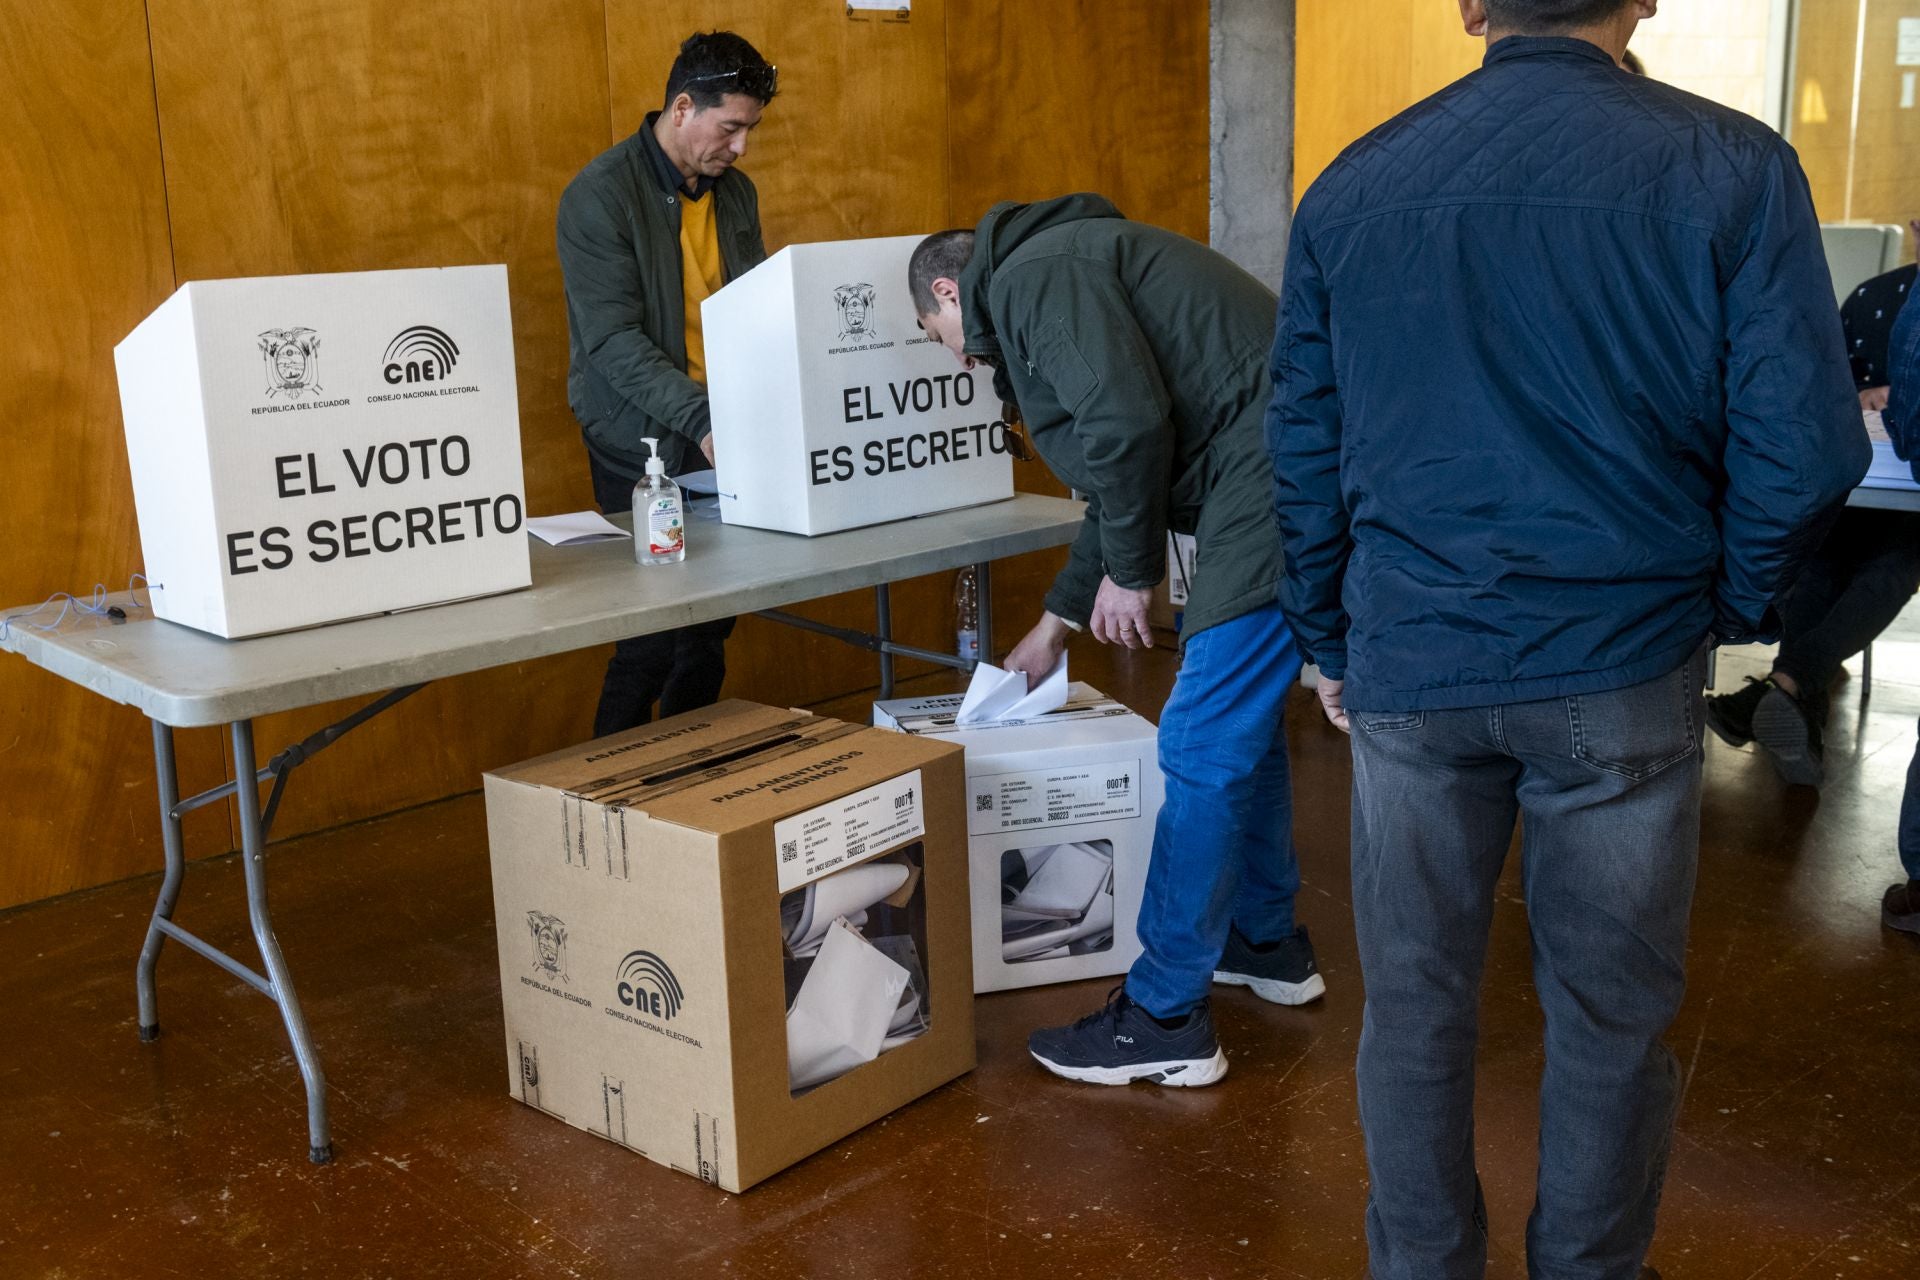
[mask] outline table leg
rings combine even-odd
[[[307,1092],[310,1159],[319,1164],[331,1162],[332,1154],[324,1075],[295,992],[292,977],[275,936],[268,908],[264,861],[265,853],[258,786],[252,775],[254,761],[252,722],[244,720],[230,724],[235,775],[245,779],[237,790],[245,878],[251,928],[271,987],[270,994],[280,1009]]]
[[[991,562],[982,561],[976,565],[977,609],[977,624],[979,631],[978,652],[980,661],[992,663],[994,658]]]
[[[875,587],[876,599],[876,627],[878,638],[883,642],[891,642],[893,637],[891,621],[890,585],[883,582]],[[883,646],[879,651],[880,673],[880,687],[878,699],[883,701],[892,698],[894,690],[895,674],[893,653]]]
[[[154,720],[151,724],[159,796],[165,863],[164,875],[137,965],[136,979],[140,1040],[149,1043],[159,1036],[155,974],[159,955],[166,937],[161,923],[172,919],[184,875],[183,826],[175,810],[179,800],[175,750],[171,727]]]

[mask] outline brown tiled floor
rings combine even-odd
[[[1350,1075],[1362,1000],[1348,915],[1345,745],[1301,695],[1291,712],[1304,899],[1331,989],[1323,1007],[1280,1011],[1236,990],[1216,1001],[1232,1075],[1213,1090],[1093,1089],[1046,1078],[1023,1054],[1027,1029],[1083,1012],[1103,996],[1102,982],[985,997],[978,1002],[980,1069],[741,1197],[724,1195],[516,1104],[507,1097],[482,802],[474,795],[274,848],[275,917],[329,1073],[339,1161],[321,1169],[306,1163],[301,1091],[276,1016],[254,992],[176,947],[161,964],[162,1040],[143,1046],[134,1038],[132,966],[155,884],[148,878],[0,915],[0,1001],[10,1033],[0,1064],[0,1273],[9,1276],[736,1276],[1353,1277],[1362,1273],[1364,1166]],[[1893,828],[1920,700],[1920,633],[1883,639],[1869,709],[1860,713],[1857,678],[1836,699],[1832,778],[1822,794],[1783,791],[1762,760],[1709,741],[1706,831],[1688,1003],[1674,1034],[1688,1086],[1654,1259],[1669,1280],[1920,1277],[1920,944],[1880,929],[1876,899],[1894,874]],[[1504,886],[1488,974],[1480,1080],[1480,1159],[1494,1222],[1494,1277],[1521,1277],[1520,1240],[1532,1185],[1539,1036],[1517,880]],[[179,918],[239,951],[244,931],[239,864],[228,858],[190,872]],[[1114,661],[1088,647],[1075,671],[1151,711],[1172,679],[1165,652]],[[1752,653],[1722,658],[1722,688],[1758,667]]]

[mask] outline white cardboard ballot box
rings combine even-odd
[[[729,523],[813,535],[1004,499],[1013,494],[1011,459],[989,370],[964,371],[945,348],[922,334],[906,286],[908,259],[921,237],[908,236],[789,246],[703,302],[703,330],[722,519]]]
[[[114,349],[145,567],[157,616],[231,639],[526,587],[530,583],[516,381],[505,266],[492,265],[188,282]]]
[[[956,726],[961,694],[876,702],[873,715],[875,726],[960,744],[965,749],[975,992],[979,993],[1124,973],[1141,952],[1136,927],[1164,787],[1157,760],[1157,729],[1152,723],[1086,684],[1073,683],[1063,706],[1036,718]]]

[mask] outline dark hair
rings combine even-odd
[[[663,109],[669,108],[683,91],[700,111],[720,105],[727,93],[748,94],[765,107],[777,93],[776,68],[765,60],[749,42],[735,33],[724,31],[697,33],[684,40],[668,76]]]
[[[932,292],[931,285],[934,280],[944,278],[957,279],[973,257],[976,235],[971,229],[958,228],[937,232],[928,236],[916,247],[910,258],[908,270],[908,286],[917,315],[929,315],[939,311],[939,301]]]
[[[1612,16],[1625,6],[1628,0],[1484,0],[1490,26],[1502,31],[1526,34],[1553,34],[1593,24]]]

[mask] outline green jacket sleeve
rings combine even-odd
[[[1044,602],[1047,611],[1080,627],[1088,625],[1104,568],[1101,558],[1101,521],[1097,498],[1089,498],[1081,528],[1071,548],[1068,561],[1058,575]]]
[[[1132,589],[1152,588],[1164,578],[1168,496],[1173,448],[1170,399],[1151,350],[1115,277],[1102,265],[1061,257],[1035,264],[1045,272],[1039,324],[1024,342],[1034,375],[1047,382],[1071,417],[1073,432],[1082,449],[1091,486],[1087,527],[1097,531],[1098,564],[1116,585]],[[1086,555],[1076,543],[1075,562]],[[1039,277],[1022,283],[1038,286]]]
[[[576,182],[563,194],[558,215],[557,242],[566,295],[588,362],[613,390],[649,418],[696,443],[711,431],[707,393],[646,335],[641,325],[649,292],[670,287],[678,292],[681,281],[648,280],[640,265],[629,216],[602,192]],[[646,451],[638,437],[617,444],[637,457]]]

